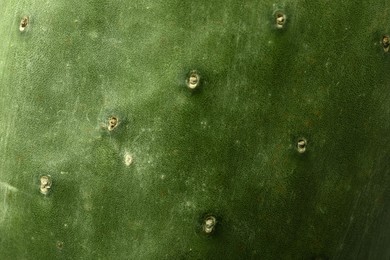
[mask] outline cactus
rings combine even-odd
[[[390,123],[390,55],[389,51],[390,17],[390,2],[378,1],[248,1],[3,1],[0,20],[1,152],[0,181],[0,259],[311,259],[389,259],[389,245]]]

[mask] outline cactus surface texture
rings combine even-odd
[[[168,0],[164,1],[86,0],[47,1],[0,0],[0,259],[390,259],[390,59],[389,44],[390,24],[390,1],[370,0],[310,1]]]

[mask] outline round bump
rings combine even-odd
[[[21,20],[20,22],[19,29],[21,32],[25,31],[26,28],[29,22],[29,20],[28,16],[24,16]]]
[[[124,156],[124,162],[126,166],[130,166],[133,162],[133,157],[130,153],[126,152]]]
[[[196,70],[193,70],[188,74],[186,82],[188,88],[192,90],[199,88],[200,84],[201,78],[199,74]]]
[[[52,184],[52,180],[50,176],[41,176],[40,179],[40,191],[43,195],[47,195],[50,191]]]
[[[381,43],[385,52],[389,52],[390,46],[390,37],[388,35],[384,35],[382,38]]]
[[[118,118],[115,116],[111,116],[108,120],[108,131],[112,131],[113,130],[118,126],[119,122]]]
[[[274,16],[275,18],[275,24],[276,28],[281,29],[285,26],[286,20],[287,18],[285,14],[281,11],[276,11]]]
[[[206,217],[203,222],[202,229],[205,234],[209,235],[215,232],[215,229],[217,224],[217,220],[215,216],[211,215],[210,215]]]
[[[60,241],[57,241],[56,244],[57,249],[62,250],[64,247],[64,242]]]
[[[300,138],[299,140],[298,138],[297,145],[297,151],[300,153],[304,153],[306,151],[307,147],[307,140],[304,138]]]

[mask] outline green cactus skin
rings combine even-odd
[[[97,1],[1,1],[0,32],[0,154],[0,259],[308,259],[319,256],[335,259],[388,259],[390,255],[390,188],[390,53],[385,53],[382,38],[390,33],[390,1],[384,1],[207,1]],[[192,92],[187,86],[187,76],[194,69],[201,75],[200,88]],[[212,233],[204,234],[202,227],[207,216],[214,216],[217,221]],[[52,184],[46,196],[40,192],[42,176],[51,176]],[[282,28],[276,26],[275,11],[286,15]],[[116,127],[108,132],[108,120],[113,116],[118,119]],[[298,140],[307,140],[304,152],[297,152]],[[28,23],[23,31],[19,30],[21,19],[27,15]]]

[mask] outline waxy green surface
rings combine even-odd
[[[389,259],[390,252],[390,53],[385,53],[380,42],[383,36],[390,33],[390,2],[373,0],[361,1],[193,1],[97,1],[28,1],[0,0],[0,259],[308,259],[317,255],[334,259]],[[215,232],[208,236],[201,233],[202,218],[214,214],[218,221]],[[186,86],[186,75],[196,69],[201,77],[201,88],[193,93]],[[50,175],[54,183],[47,197],[39,192],[41,175]],[[282,29],[276,29],[274,14],[278,10],[285,12],[286,20]],[[109,116],[116,116],[120,123],[111,131],[106,131]],[[307,140],[306,152],[297,153],[296,144],[301,137]],[[29,23],[24,32],[19,32],[19,23],[24,16],[29,16]],[[125,164],[125,156],[133,158],[130,165]]]

